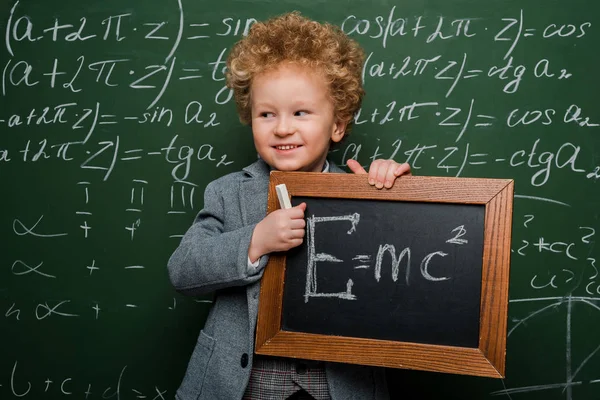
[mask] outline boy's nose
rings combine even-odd
[[[286,136],[294,133],[295,130],[293,122],[290,118],[284,117],[280,117],[277,122],[275,129],[275,135],[282,136]]]

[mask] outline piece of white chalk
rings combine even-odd
[[[279,202],[281,208],[284,209],[288,209],[292,207],[286,185],[284,184],[280,184],[275,187]]]

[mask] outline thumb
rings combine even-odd
[[[307,207],[307,204],[304,202],[303,202],[297,206],[299,208],[303,211],[301,212],[305,212],[305,211]]]
[[[358,174],[367,174],[367,171],[361,166],[359,162],[353,159],[346,160],[346,164],[353,173]]]

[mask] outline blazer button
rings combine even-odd
[[[244,353],[241,357],[240,363],[242,368],[246,368],[248,364],[248,354],[246,353]]]
[[[306,364],[302,363],[298,363],[296,366],[296,373],[300,375],[302,375],[306,374],[307,370],[308,369]]]

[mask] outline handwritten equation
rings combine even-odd
[[[357,300],[357,296],[352,293],[353,279],[348,279],[345,285],[347,289],[343,292],[329,293],[318,291],[317,270],[318,264],[323,262],[348,263],[349,261],[341,259],[337,256],[321,251],[317,251],[316,225],[322,223],[347,221],[352,225],[345,234],[350,235],[356,231],[361,218],[359,213],[353,213],[348,215],[338,216],[325,216],[317,217],[313,215],[307,218],[307,235],[308,258],[306,268],[306,284],[304,298],[306,303],[313,297],[333,297],[348,300]],[[411,247],[409,246],[397,251],[395,244],[385,243],[378,246],[373,269],[373,277],[378,283],[382,278],[382,267],[385,259],[391,264],[391,281],[398,282],[401,264],[403,265],[404,273],[403,283],[409,286],[411,282],[412,274],[411,258],[412,254]],[[434,258],[448,256],[447,252],[436,250],[424,256],[419,264],[419,271],[422,278],[430,282],[437,282],[451,279],[451,276],[433,276],[428,267]],[[464,245],[468,243],[467,232],[463,224],[453,229],[450,233],[454,235],[444,242],[457,245]],[[353,269],[370,269],[373,261],[373,254],[356,254],[352,258]]]
[[[90,399],[129,398],[159,400],[170,399],[168,391],[158,387],[140,387],[134,388],[127,384],[127,374],[130,370],[127,365],[121,368],[113,382],[98,385],[90,383],[79,382],[77,378],[70,376],[58,375],[55,371],[49,372],[45,380],[37,380],[27,375],[27,368],[33,368],[27,365],[24,367],[18,360],[13,363],[9,378],[0,377],[0,394],[17,398],[37,398],[41,395],[45,398],[57,398],[78,396],[77,398]]]

